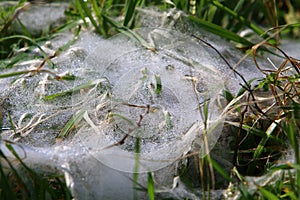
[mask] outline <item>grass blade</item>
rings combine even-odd
[[[290,197],[288,199],[295,200],[299,200],[299,198],[297,198],[296,194],[292,191],[289,189],[291,188],[285,187],[284,186],[283,190],[285,194],[283,195],[281,195],[281,199],[284,199],[284,196],[287,200],[286,196],[287,197]]]
[[[115,113],[111,113],[110,112],[109,117],[116,117],[121,119],[125,121],[132,126],[136,125],[135,124],[132,120],[122,115]]]
[[[140,137],[138,136],[136,137],[135,146],[135,162],[134,166],[133,181],[133,188],[135,188],[134,190],[134,194],[133,196],[135,200],[139,199],[138,198],[137,191],[136,187],[137,189],[138,181],[139,174],[140,158]]]
[[[214,5],[221,10],[223,10],[224,11],[238,20],[243,24],[247,26],[260,36],[265,39],[268,39],[269,37],[269,35],[266,35],[264,30],[263,30],[257,26],[255,24],[248,21],[243,17],[239,15],[235,12],[229,8],[221,4],[219,1],[213,0],[212,3]],[[272,44],[276,44],[276,40],[272,38],[267,41]]]
[[[4,74],[0,74],[0,79],[5,78],[16,76],[26,74],[32,72],[32,70],[25,70],[23,71],[18,71],[10,73]]]
[[[292,119],[290,119],[290,123],[285,126],[285,129],[287,133],[288,138],[294,152],[295,161],[298,167],[300,165],[299,148],[298,138],[299,130],[296,120],[295,111],[293,111],[292,114]],[[298,168],[296,168],[296,187],[296,191],[300,191],[300,169]],[[298,110],[299,112],[299,106],[295,105],[295,110]]]
[[[58,93],[50,95],[44,97],[44,100],[48,101],[50,100],[54,100],[52,99],[56,98],[67,95],[71,95],[75,92],[77,92],[83,89],[85,89],[93,87],[98,83],[89,82],[85,84],[83,84],[81,85],[76,87],[69,90],[68,90]]]
[[[260,187],[258,188],[261,193],[266,199],[273,200],[280,200],[276,195],[271,192],[267,190],[262,187]]]
[[[233,181],[230,177],[224,170],[216,161],[211,158],[209,158],[209,162],[211,163],[215,170],[216,168],[217,172],[221,174],[226,180],[231,182]]]
[[[160,76],[159,75],[155,75],[156,85],[156,90],[155,91],[156,95],[160,95],[162,89],[162,85]]]
[[[12,170],[13,174],[16,178],[17,180],[17,184],[18,184],[23,187],[24,191],[26,195],[29,195],[30,192],[27,186],[22,179],[21,175],[19,174],[17,170],[9,160],[3,153],[1,150],[1,157],[5,159],[8,164],[9,164],[10,170]],[[6,146],[9,151],[21,162],[21,164],[23,163],[20,157],[19,157],[10,143],[6,143]]]
[[[83,21],[83,22],[86,27],[88,27],[88,23],[86,21],[84,11],[82,8],[80,1],[81,0],[75,0],[75,5],[78,10],[80,16]]]
[[[137,33],[124,26],[123,26],[108,16],[107,15],[103,15],[103,16],[107,21],[109,23],[113,26],[120,32],[124,34],[130,38],[138,42],[147,49],[152,50],[150,51],[156,52],[156,51],[155,47],[152,46],[146,41]]]
[[[0,42],[2,42],[6,40],[13,39],[23,39],[27,41],[28,41],[37,47],[42,53],[45,59],[46,57],[47,59],[47,54],[36,41],[31,38],[28,37],[23,35],[11,35],[13,36],[9,36],[1,38],[0,37]]]
[[[87,111],[80,111],[78,112],[71,118],[60,132],[58,136],[56,138],[56,142],[60,142],[64,138],[72,132],[72,129],[73,131],[82,119],[84,115],[84,113]]]
[[[271,135],[271,134],[276,127],[277,125],[281,120],[280,118],[279,120],[277,120],[271,124],[267,130],[265,135],[262,139],[257,147],[257,148],[254,153],[253,157],[254,161],[255,159],[259,158],[259,157],[263,151],[265,147],[265,145],[269,139]]]
[[[163,111],[165,120],[166,126],[168,130],[172,129],[173,127],[171,119],[171,114],[166,110]]]
[[[27,37],[32,38],[32,37],[29,31],[28,30],[21,21],[21,19],[20,21],[18,17],[17,20],[17,21],[21,28],[23,32]]]
[[[79,3],[81,7],[81,8],[86,15],[90,20],[92,24],[96,30],[97,33],[101,33],[101,30],[100,30],[98,25],[94,18],[93,18],[92,14],[91,9],[88,8],[87,4],[88,3],[83,0],[77,0]]]
[[[8,195],[9,199],[19,199],[20,196],[23,199],[64,199],[68,200],[69,199],[73,199],[71,193],[65,183],[58,179],[62,175],[43,175],[39,174],[24,163],[21,157],[17,153],[13,146],[9,143],[6,144],[7,149],[13,154],[16,159],[21,165],[24,170],[20,175],[15,168],[14,168],[10,162],[1,151],[1,157],[5,159],[8,163],[10,165],[10,169],[13,171],[13,175],[17,178],[17,183],[14,182],[13,185],[14,193],[18,192],[18,198],[11,198],[15,196],[12,194],[7,194],[8,191],[3,191]],[[0,197],[2,200],[2,195],[0,192]],[[23,177],[25,174],[26,178]],[[59,187],[59,191],[57,190]]]
[[[148,196],[149,200],[154,200],[155,196],[154,185],[153,177],[151,172],[148,172]]]
[[[21,53],[13,57],[6,62],[2,62],[4,63],[4,66],[3,67],[8,68],[6,69],[11,68],[15,65],[15,64],[21,61],[33,59],[35,58],[32,56],[30,56],[26,53]],[[0,66],[1,67],[3,66]]]
[[[9,183],[7,175],[4,171],[4,169],[3,171],[4,166],[2,166],[2,162],[0,162],[0,188],[4,189],[3,190],[1,193],[1,194],[0,198],[5,199],[16,199],[16,197],[15,193],[12,188],[10,183]],[[1,150],[0,153],[1,154],[3,154]]]
[[[135,9],[139,1],[137,0],[126,0],[125,9],[125,16],[123,24],[124,26],[128,27],[128,26],[130,22],[134,16],[135,12]]]
[[[250,47],[254,44],[244,38],[241,37],[235,33],[223,28],[220,26],[204,20],[198,18],[193,16],[190,16],[187,18],[194,22],[199,26],[214,34],[218,35],[223,38],[232,41],[239,43],[247,47]]]

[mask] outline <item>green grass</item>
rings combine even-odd
[[[11,158],[6,157],[2,150],[0,152],[0,160],[1,158],[0,167],[0,199],[42,199],[72,199],[72,196],[68,188],[65,183],[63,175],[55,174],[40,174],[35,171],[29,167],[23,162],[23,158],[19,157],[13,146],[11,142],[5,141],[1,141],[4,142],[7,148],[12,154],[14,156],[14,160],[11,160]]]
[[[83,28],[91,29],[106,38],[110,37],[117,33],[121,32],[138,42],[145,48],[155,52],[156,48],[149,44],[133,30],[137,25],[139,15],[135,8],[140,7],[156,6],[163,10],[175,7],[189,14],[187,19],[199,27],[219,36],[236,44],[238,48],[252,54],[254,61],[259,50],[268,47],[275,48],[286,60],[273,71],[265,71],[260,66],[256,66],[266,76],[255,85],[253,80],[244,83],[237,95],[224,90],[224,97],[232,104],[227,114],[236,113],[239,117],[239,122],[230,122],[236,135],[236,142],[234,152],[234,167],[231,174],[228,174],[207,154],[198,166],[208,167],[211,175],[214,169],[235,187],[231,190],[239,191],[240,199],[300,199],[300,159],[298,142],[300,121],[299,87],[300,71],[299,60],[291,58],[282,50],[277,48],[281,38],[286,37],[299,38],[300,34],[299,12],[300,2],[295,0],[283,1],[280,5],[270,1],[257,0],[253,1],[239,0],[227,1],[205,0],[197,0],[193,6],[190,1],[174,0],[170,2],[138,0],[108,0],[104,1],[88,0],[89,1],[75,0],[71,2],[69,8],[65,13],[67,17],[66,23],[38,36],[32,36],[25,27],[16,18],[29,3],[23,0],[8,9],[0,8],[0,69],[14,69],[14,66],[23,61],[37,58],[19,50],[27,46],[29,51],[37,47],[42,53],[39,58],[44,60],[36,70],[13,71],[9,73],[0,73],[0,78],[17,77],[31,73],[36,74],[40,72],[48,73],[58,80],[73,81],[76,75],[57,76],[53,71],[41,69],[46,62],[54,69],[51,59],[67,49],[78,37]],[[31,177],[29,183],[24,180],[17,167],[1,151],[0,174],[0,199],[43,199],[49,195],[53,199],[71,199],[71,195],[60,175],[42,175],[29,168],[16,153],[10,143],[6,141],[6,145],[12,153],[25,174]],[[40,46],[41,42],[49,40],[65,30],[71,30],[74,34],[74,38],[66,44],[59,48],[54,55],[47,55]],[[277,102],[269,108],[274,112],[265,112],[256,97],[256,92],[267,91]],[[256,183],[250,188],[251,183],[247,181],[246,176],[257,175],[265,175],[280,174],[279,178],[276,183],[270,181]],[[61,138],[66,137],[82,116],[80,112],[76,117],[71,119],[57,137]],[[288,162],[277,165],[276,162],[288,147],[292,149],[294,156],[294,162]],[[152,173],[148,173],[148,191],[149,199],[155,199],[155,186]],[[47,96],[45,100],[50,100],[93,85],[89,84],[60,93]],[[24,35],[14,32],[11,26],[13,22],[20,23]],[[160,94],[163,87],[159,76],[156,76],[156,95]],[[211,181],[201,185],[208,190],[214,187],[213,175]],[[239,33],[245,29],[252,30],[252,35],[244,36]],[[203,121],[207,122],[207,106],[202,111]],[[243,79],[244,78],[229,65],[230,69]],[[288,67],[291,66],[289,75],[284,74]],[[29,186],[35,189],[31,192]],[[257,39],[262,42],[257,44]],[[134,177],[136,182],[138,177]]]
[[[296,63],[281,50],[286,59],[277,70],[271,71],[261,71],[265,74],[265,78],[257,85],[251,87],[251,93],[255,93],[255,91],[267,90],[276,102],[268,109],[273,112],[262,112],[262,109],[257,109],[259,101],[255,101],[255,98],[242,108],[238,105],[241,110],[245,110],[250,108],[257,113],[249,117],[241,116],[242,121],[240,122],[241,126],[236,126],[242,128],[236,148],[236,159],[237,161],[235,175],[242,181],[238,186],[242,195],[241,199],[249,199],[249,196],[254,195],[256,199],[299,199],[299,132],[299,69],[298,71],[299,64]],[[281,178],[277,180],[276,184],[271,180],[262,184],[256,183],[254,191],[247,190],[247,185],[251,185],[242,177],[252,175],[271,176],[276,172],[281,173]],[[276,166],[276,160],[280,158],[284,151],[288,146],[292,149],[294,156],[294,163],[288,163]],[[289,64],[294,67],[290,75],[286,76],[285,70],[289,68]],[[253,48],[253,56],[256,56],[256,48]],[[247,91],[249,97],[251,96],[250,91]],[[257,68],[262,69],[259,65]]]

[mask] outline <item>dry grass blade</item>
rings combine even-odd
[[[251,51],[254,62],[257,68],[261,70],[260,71],[266,75],[267,75],[266,71],[260,67],[257,61],[256,57],[256,53],[259,48],[264,45],[272,47],[276,49],[282,53],[286,59],[290,62],[294,69],[299,75],[300,73],[299,66],[300,66],[299,62],[295,59],[289,56],[281,49],[280,48],[273,45],[267,42],[263,41],[253,46]]]

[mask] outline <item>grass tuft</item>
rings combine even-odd
[[[1,163],[0,161],[0,199],[52,199],[63,199],[67,200],[73,198],[66,184],[62,175],[54,174],[40,174],[32,169],[23,162],[23,158],[21,158],[15,150],[13,144],[7,141],[3,141],[6,147],[11,153],[14,157],[14,159],[6,157],[1,149],[0,154]]]

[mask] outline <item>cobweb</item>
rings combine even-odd
[[[121,171],[132,172],[136,163],[139,162],[139,172],[154,171],[166,166],[180,158],[183,153],[188,151],[193,141],[197,138],[204,141],[203,132],[203,105],[207,103],[209,112],[207,134],[208,147],[204,152],[204,147],[199,150],[199,154],[205,155],[216,143],[222,129],[222,111],[219,100],[224,83],[222,75],[214,66],[213,59],[201,44],[190,37],[175,31],[164,29],[144,29],[138,30],[139,34],[147,40],[157,50],[154,52],[146,49],[124,36],[119,35],[107,41],[100,42],[94,50],[88,57],[84,66],[89,70],[93,68],[99,74],[99,78],[107,80],[110,86],[105,92],[99,87],[89,94],[94,100],[80,108],[87,111],[85,118],[87,123],[76,134],[76,140],[80,141],[82,145],[88,148],[90,153],[101,162],[108,166]],[[78,100],[77,95],[74,99]]]

